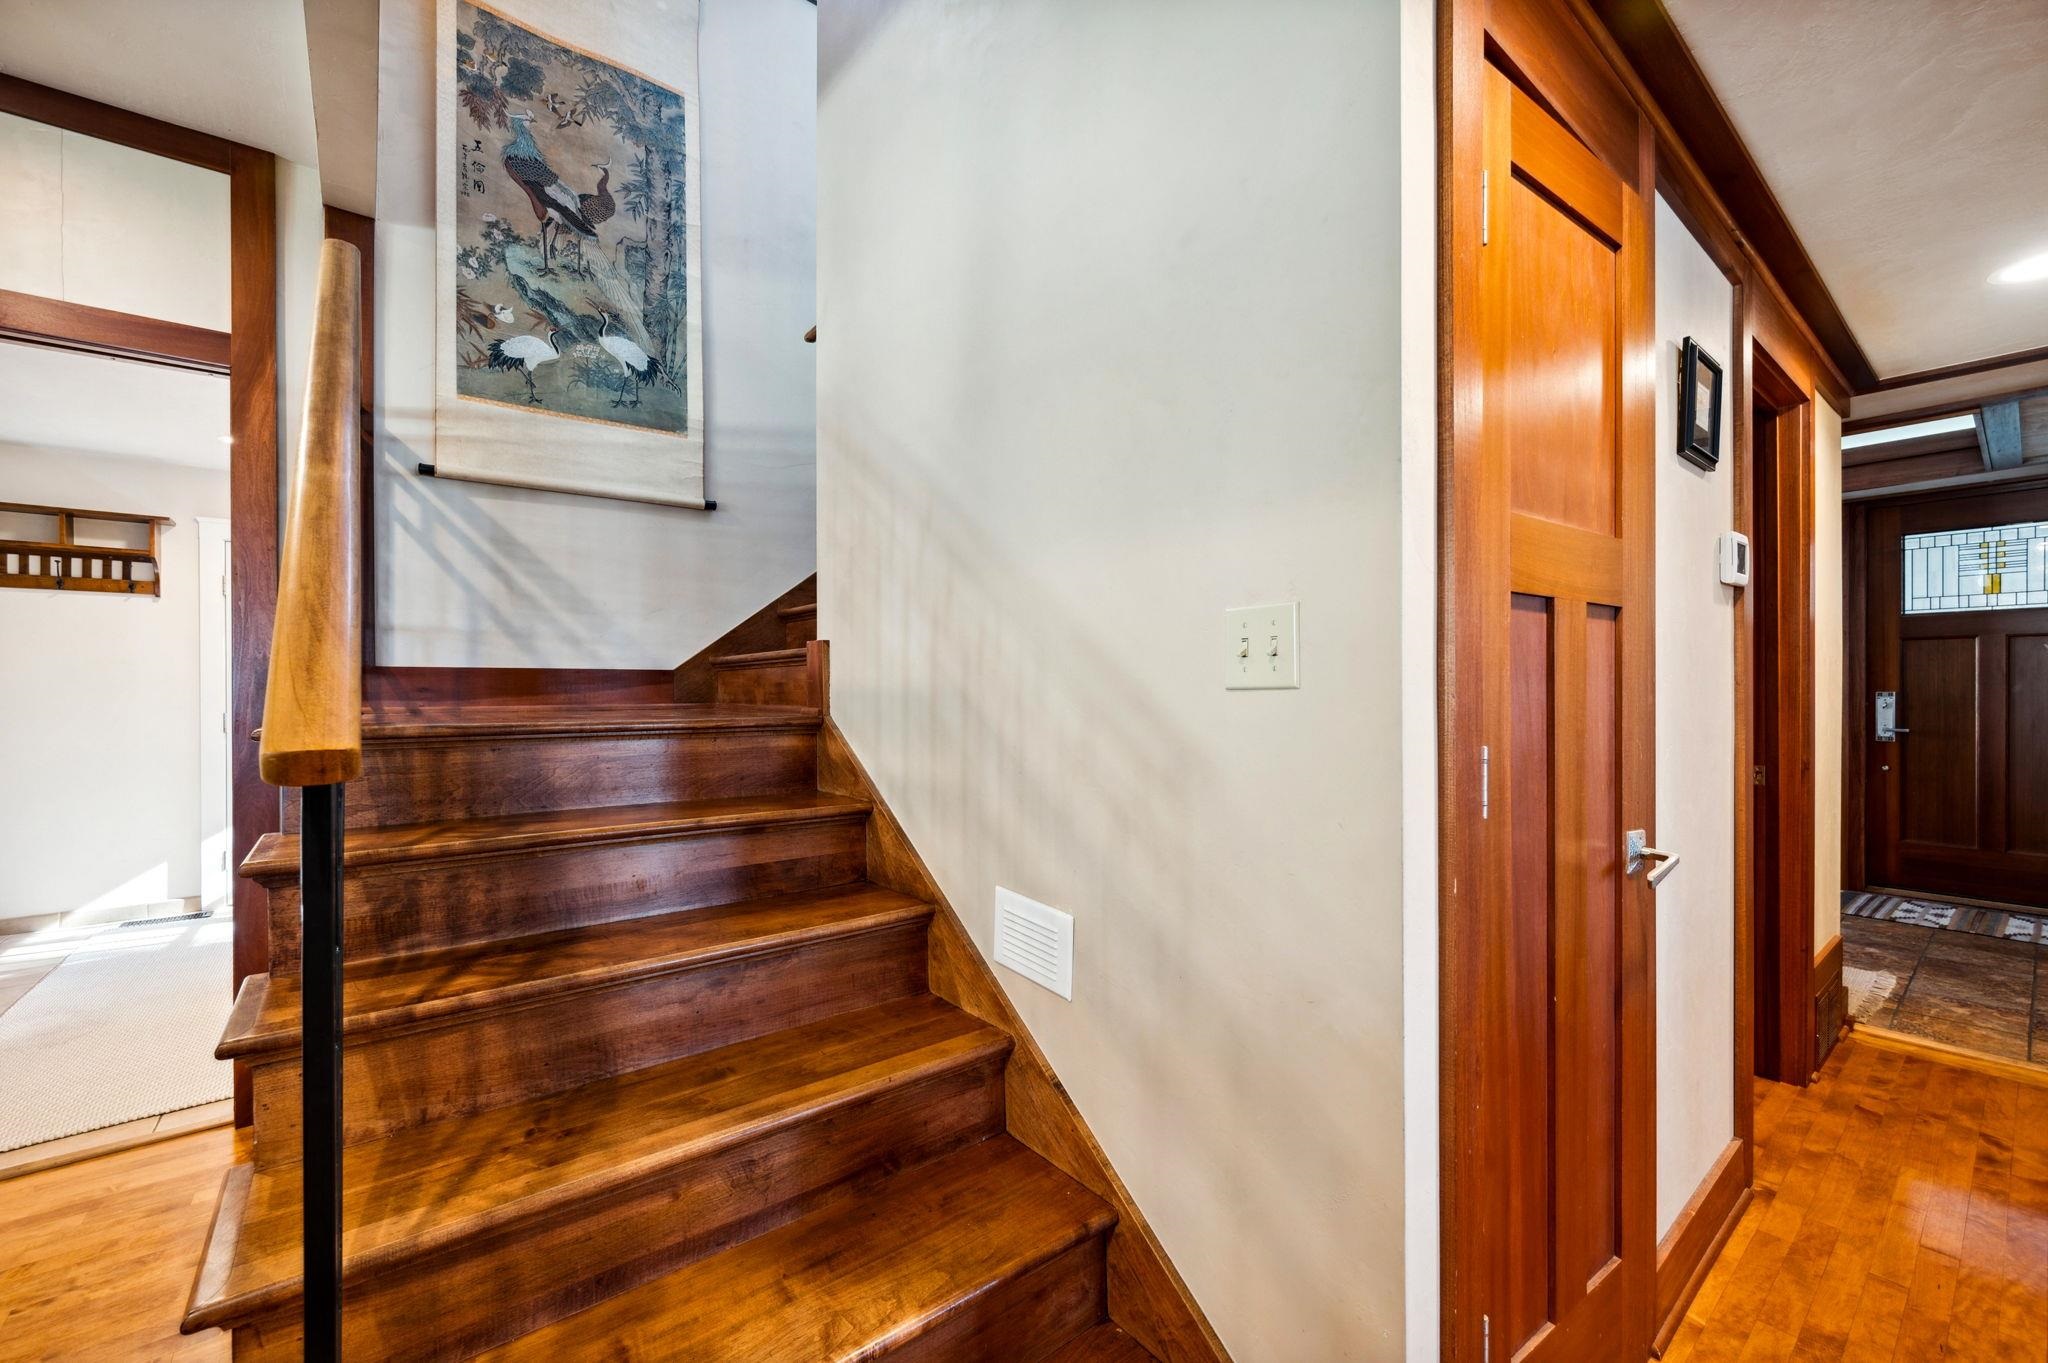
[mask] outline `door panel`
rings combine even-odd
[[[1479,976],[1498,992],[1489,1015],[1479,1141],[1494,1181],[1474,1194],[1489,1201],[1479,1233],[1496,1238],[1495,1279],[1484,1290],[1495,1358],[1596,1363],[1642,1356],[1654,1251],[1649,1204],[1648,933],[1646,892],[1623,864],[1623,828],[1650,823],[1649,439],[1623,405],[1628,356],[1642,343],[1644,211],[1615,175],[1499,72],[1489,69],[1486,118],[1490,221],[1480,269],[1485,406],[1481,519],[1503,548],[1480,590],[1507,692],[1490,724],[1499,796],[1489,820],[1497,877],[1480,892],[1491,952]]]
[[[1571,897],[1554,907],[1557,938],[1553,968],[1558,981],[1558,1015],[1566,1023],[1556,1037],[1560,1074],[1558,1097],[1560,1120],[1555,1186],[1574,1190],[1560,1212],[1560,1257],[1575,1281],[1589,1283],[1620,1254],[1619,1166],[1622,889],[1620,774],[1619,615],[1614,607],[1595,604],[1584,608],[1578,626],[1583,682],[1582,748],[1578,764],[1584,795],[1583,819],[1577,828],[1559,831],[1578,849]],[[1579,913],[1564,912],[1575,898],[1582,907]]]
[[[1978,822],[1977,796],[1977,642],[1975,637],[1904,639],[1900,659],[1900,693],[1911,698],[1912,708],[1907,714],[1911,742],[1901,746],[1895,763],[1899,781],[1901,835],[1906,841],[1958,847],[1976,847]]]
[[[1540,596],[1512,595],[1509,626],[1510,748],[1518,757],[1508,769],[1504,806],[1510,811],[1509,941],[1499,973],[1508,1028],[1525,1036],[1548,1037],[1551,1024],[1549,907],[1554,891],[1554,842],[1550,836],[1553,648],[1551,602]],[[1550,1315],[1551,1057],[1546,1047],[1530,1047],[1515,1068],[1505,1073],[1505,1098],[1499,1113],[1514,1135],[1505,1143],[1508,1265],[1498,1320],[1504,1340],[1526,1340],[1541,1327]]]
[[[2018,634],[2008,637],[2006,716],[2007,747],[2006,758],[2009,845],[2016,851],[2048,854],[2048,634]]]
[[[1916,561],[1910,575],[1902,560],[1903,537],[2048,520],[2048,490],[1911,499],[1874,508],[1869,519],[1867,632],[1869,688],[1896,691],[1901,734],[1895,743],[1875,740],[1868,696],[1860,721],[1866,747],[1866,874],[1873,886],[1939,897],[1977,898],[2048,907],[2048,608],[1952,609],[1907,613],[1903,605],[1914,584],[1926,588],[1930,566]],[[2022,578],[2028,560],[2020,553],[2003,565],[2006,576]],[[1941,563],[1946,593],[1966,589],[1947,579],[1954,564]],[[1981,543],[1975,535],[1957,538],[1966,547]]]
[[[1616,419],[1613,385],[1616,346],[1617,280],[1614,248],[1533,185],[1517,175],[1503,195],[1504,248],[1519,258],[1544,261],[1544,270],[1516,272],[1509,281],[1511,328],[1505,342],[1504,369],[1517,380],[1506,388],[1504,418],[1517,432],[1518,450],[1511,464],[1513,510],[1607,535],[1614,534]],[[1552,306],[1560,295],[1574,300],[1571,308]],[[1557,458],[1562,452],[1578,452],[1579,458]]]

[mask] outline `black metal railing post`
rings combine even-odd
[[[303,1252],[305,1358],[308,1363],[339,1363],[341,1319],[342,1084],[341,1059],[343,953],[341,929],[344,820],[344,786],[333,784],[302,789],[300,890],[301,908]]]

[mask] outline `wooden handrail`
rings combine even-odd
[[[278,594],[261,731],[260,773],[272,785],[302,787],[336,784],[355,778],[361,770],[361,708],[359,426],[360,255],[353,245],[330,238],[323,243],[298,456],[290,472],[290,501],[283,533]]]

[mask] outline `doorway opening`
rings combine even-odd
[[[1857,1024],[2002,1060],[2048,1067],[2048,1018],[2039,985],[2048,926],[2048,613],[2048,488],[1953,489],[1876,501],[1863,511],[1864,618],[1851,624],[1849,647],[1862,653],[1864,689],[1852,714],[1863,774],[1861,804],[1844,815],[1863,822],[1863,863],[1843,904],[1844,965]]]

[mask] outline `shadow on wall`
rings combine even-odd
[[[523,617],[535,611],[545,614],[556,636],[592,650],[599,645],[608,617],[595,598],[580,589],[564,570],[573,567],[587,546],[561,544],[557,561],[544,559],[493,519],[489,508],[494,501],[561,495],[469,482],[454,489],[416,472],[419,461],[410,448],[380,424],[376,434],[380,473],[374,484],[386,493],[373,510],[375,543],[390,544],[399,533],[415,546],[419,557],[439,570],[442,588],[459,591],[463,604],[460,618],[431,632],[433,643],[464,647],[487,635],[516,638],[534,629]],[[432,412],[411,411],[404,415],[406,424],[432,426]],[[385,600],[379,599],[380,625],[396,623],[385,619]]]
[[[611,499],[419,475],[416,451],[380,421],[374,534],[378,545],[379,659],[465,666],[673,666],[812,570],[814,535],[814,433],[804,428],[717,429],[708,467],[714,493],[722,476],[743,488],[737,501],[710,513]],[[412,409],[398,413],[394,424],[408,430],[431,424],[431,413]],[[779,566],[794,542],[800,558]],[[564,438],[576,438],[574,423],[564,423]]]
[[[1359,1274],[1387,1272],[1399,1245],[1399,1206],[1362,1213],[1357,1190],[1399,1188],[1398,1172],[1362,1151],[1399,1147],[1400,1049],[1332,1032],[1332,987],[1365,987],[1343,963],[1368,950],[1399,981],[1399,904],[1371,916],[1356,887],[1370,883],[1375,840],[1398,855],[1398,831],[1351,828],[1334,808],[1321,828],[1304,828],[1300,806],[1277,808],[1240,795],[1233,780],[1162,707],[1144,704],[1159,677],[1141,678],[1069,624],[1069,607],[991,544],[971,538],[972,516],[898,473],[862,414],[846,412],[821,493],[825,540],[868,547],[857,572],[883,584],[919,584],[915,599],[839,596],[831,602],[835,711],[860,723],[850,735],[985,954],[990,950],[989,897],[997,882],[1075,913],[1077,996],[1070,1007],[1002,970],[999,975],[1200,1300],[1234,1299],[1234,1318],[1264,1322],[1311,1357],[1356,1357],[1388,1322],[1360,1309]],[[1347,885],[1311,882],[1257,849],[1300,849],[1307,839],[1352,862]],[[1233,693],[1233,714],[1266,718],[1306,693]],[[1398,985],[1370,1024],[1382,1039],[1400,1035]],[[1377,1114],[1386,1129],[1362,1143],[1359,1127]],[[1220,667],[1204,667],[1194,684],[1221,687]],[[1301,1319],[1303,1302],[1326,1304],[1326,1320]],[[887,690],[861,687],[868,676],[890,679]],[[1399,770],[1391,736],[1386,769]],[[1386,1280],[1397,1303],[1398,1266]],[[1374,942],[1368,919],[1389,928]]]

